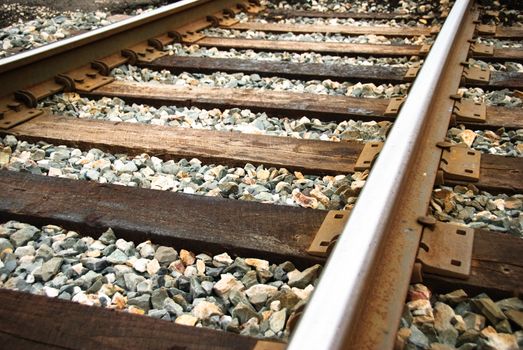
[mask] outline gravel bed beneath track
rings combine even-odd
[[[38,18],[47,19],[52,17],[61,15],[61,12],[56,10],[51,9],[45,6],[31,5],[16,3],[9,4],[5,3],[0,4],[0,28],[4,28],[9,26],[17,22],[29,21]]]
[[[381,58],[369,57],[350,57],[325,55],[313,52],[303,53],[281,52],[257,52],[253,50],[239,50],[231,49],[226,51],[215,48],[208,48],[195,45],[188,46],[179,44],[165,46],[170,54],[181,56],[202,57],[225,58],[250,59],[269,61],[278,61],[298,63],[312,63],[335,64],[360,65],[365,66],[378,65],[386,67],[398,67],[407,68],[412,65],[421,62],[417,57],[385,57]]]
[[[489,130],[473,130],[467,129],[462,124],[460,127],[448,129],[447,136],[453,143],[464,143],[468,146],[483,153],[514,157],[523,157],[523,129],[513,130],[506,130],[502,128],[495,131]]]
[[[319,25],[346,25],[362,27],[370,26],[375,27],[425,27],[424,25],[412,20],[366,20],[347,18],[330,18],[308,17],[302,17],[300,16],[288,18],[275,18],[266,16],[262,13],[257,17],[251,17],[243,13],[236,14],[236,19],[243,23],[247,22],[268,23],[302,24]]]
[[[143,154],[133,157],[122,154],[110,154],[94,148],[87,151],[64,146],[57,146],[41,142],[35,144],[17,140],[14,136],[8,135],[0,144],[0,167],[8,170],[29,172],[35,174],[81,180],[87,180],[143,188],[261,202],[321,209],[339,209],[352,207],[360,190],[364,185],[368,172],[356,172],[352,174],[332,176],[324,176],[304,175],[299,172],[291,172],[286,169],[266,168],[261,165],[257,167],[249,163],[242,167],[232,167],[203,163],[197,159],[173,161],[166,161],[154,156]]]
[[[350,36],[339,34],[334,34],[312,33],[308,34],[288,33],[274,33],[250,30],[245,31],[217,28],[209,28],[202,31],[203,34],[209,37],[231,38],[258,39],[280,41],[315,42],[343,43],[360,44],[416,45],[431,44],[435,40],[422,36],[413,38],[385,37],[386,36],[368,35]]]
[[[39,228],[13,220],[0,225],[0,287],[67,300],[91,306],[98,306],[175,322],[179,324],[223,330],[251,336],[284,339],[288,338],[290,330],[287,322],[296,318],[295,311],[306,304],[317,282],[322,266],[315,265],[301,271],[288,261],[278,265],[262,259],[233,257],[226,253],[212,256],[155,244],[148,241],[136,243],[117,238],[110,228],[97,239],[51,225]]]
[[[523,106],[523,102],[521,93],[507,89],[491,91],[486,91],[480,88],[458,88],[458,94],[465,98],[474,100],[478,102],[483,102],[491,106],[500,106],[512,108],[518,108]]]
[[[332,0],[301,0],[295,1],[291,0],[287,1],[262,1],[270,9],[302,10],[328,12],[354,12],[361,13],[370,12],[374,13],[397,12],[405,14],[424,15],[428,18],[435,18],[441,10],[448,10],[454,1],[443,0],[439,1],[409,1],[405,0],[393,1],[362,0],[358,0],[347,2],[343,2]]]
[[[167,70],[155,71],[130,65],[124,65],[112,70],[110,75],[120,80],[169,84],[183,87],[184,86],[220,87],[229,88],[241,88],[308,93],[335,95],[344,95],[356,97],[385,98],[404,96],[411,84],[382,84],[377,86],[371,83],[367,84],[358,83],[354,84],[346,82],[341,83],[329,80],[321,81],[317,80],[305,81],[275,77],[261,77],[257,74],[245,74],[241,73],[231,74],[220,72],[209,74],[189,73],[173,74]]]
[[[54,96],[42,102],[41,107],[50,107],[53,113],[84,119],[93,119],[168,126],[188,128],[217,130],[290,137],[302,139],[311,139],[329,141],[383,141],[392,123],[386,121],[380,122],[366,122],[350,120],[339,122],[327,122],[305,117],[296,119],[269,117],[264,113],[254,113],[247,109],[226,109],[222,111],[218,109],[209,110],[192,107],[163,106],[159,108],[140,104],[127,104],[119,98],[103,98],[96,101],[81,97],[73,92]]]
[[[67,12],[62,15],[50,18],[38,18],[32,21],[14,24],[9,27],[0,30],[0,58],[24,51],[57,41],[81,32],[93,30],[113,23],[107,18],[111,15],[105,12],[98,11],[89,13],[73,12]]]
[[[523,46],[523,41],[519,40],[506,40],[496,39],[485,37],[479,37],[475,38],[476,43],[485,44],[489,46],[493,46],[496,48],[504,48],[515,49],[522,48]]]
[[[482,23],[489,24],[508,26],[523,26],[523,14],[521,10],[521,2],[518,0],[511,0],[513,4],[510,6],[506,6],[507,1],[502,1],[505,3],[500,5],[500,2],[488,1],[480,1],[485,8],[481,17]],[[489,10],[499,11],[499,15],[495,16]]]
[[[519,237],[523,237],[523,194],[508,195],[504,194],[493,195],[485,191],[479,191],[473,184],[466,186],[447,187],[443,186],[434,189],[430,205],[432,213],[437,220],[448,222],[459,223],[474,228],[479,228],[497,231],[506,232]]]
[[[469,58],[468,62],[472,63],[472,65],[488,69],[491,71],[508,72],[514,72],[523,73],[523,64],[517,62],[513,62],[509,61],[503,63],[495,62],[487,62],[480,60],[476,60]]]
[[[458,290],[442,295],[433,295],[427,287],[419,284],[409,286],[408,297],[401,320],[399,330],[397,334],[397,348],[406,350],[415,349],[446,350],[456,349],[463,350],[515,350],[523,348],[523,321],[522,317],[523,305],[523,300],[515,297],[501,300],[495,302],[487,295],[483,293],[472,297],[468,295],[462,290]]]

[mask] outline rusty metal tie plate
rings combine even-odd
[[[180,43],[191,44],[195,43],[206,36],[199,31],[210,27],[217,24],[204,18],[201,19],[177,28],[173,30],[168,32],[168,35],[173,38],[174,42]]]
[[[496,33],[496,27],[495,25],[477,24],[476,27],[476,32],[481,35],[495,35]]]
[[[168,55],[168,52],[158,50],[158,49],[152,46],[147,42],[143,42],[127,49],[122,50],[122,55],[129,58],[129,63],[134,64],[138,62],[145,62],[149,63],[161,57]]]
[[[440,164],[440,168],[444,173],[444,178],[448,179],[464,181],[479,181],[480,173],[480,167],[481,153],[473,150],[461,144],[460,145],[456,145],[443,150]]]
[[[230,13],[232,12],[228,11],[222,11],[215,13],[207,18],[210,20],[216,25],[223,27],[229,27],[239,22],[240,21],[234,17],[236,16]]]
[[[355,167],[355,171],[363,171],[371,168],[374,161],[382,149],[384,144],[383,142],[366,142],[363,149],[356,162]]]
[[[487,109],[485,103],[476,102],[472,100],[461,99],[455,102],[453,113],[456,117],[456,121],[461,122],[469,122],[486,123],[486,111]]]
[[[465,82],[470,83],[478,83],[482,84],[489,83],[490,79],[490,71],[487,69],[474,66],[466,66],[463,71],[463,76],[465,80]],[[468,63],[465,64],[468,65]]]
[[[22,103],[15,100],[14,96],[10,96],[8,97],[0,98],[0,129],[8,129],[26,121],[35,117],[43,113],[43,110],[34,108],[30,108],[26,106]]]
[[[108,76],[111,70],[119,66],[128,62],[129,58],[124,56],[119,53],[113,54],[93,61],[91,66],[99,71],[103,75]]]
[[[431,44],[423,44],[420,49],[419,52],[420,55],[427,55],[429,52],[432,46]]]
[[[422,271],[450,277],[465,279],[469,277],[471,268],[472,255],[474,236],[474,229],[468,227],[442,222],[438,222],[433,226],[424,228],[417,257],[417,261],[421,262],[422,266]]]
[[[114,78],[102,75],[94,68],[88,65],[68,72],[66,73],[57,75],[56,80],[59,83],[65,85],[65,91],[69,91],[88,92],[107,84],[113,81]]]
[[[327,213],[311,244],[307,250],[307,253],[315,256],[326,257],[336,241],[341,234],[349,217],[349,212],[342,210],[332,210]]]
[[[404,103],[404,98],[402,97],[395,97],[391,98],[387,107],[384,113],[384,116],[397,116],[403,103]]]
[[[22,90],[15,92],[15,96],[18,100],[22,101],[29,107],[36,107],[38,102],[39,101],[47,97],[60,92],[64,90],[64,86],[58,83],[53,80],[49,80],[42,83],[34,85]]]
[[[416,77],[421,67],[419,64],[417,64],[409,67],[404,77],[404,80],[407,81],[413,81]]]
[[[260,4],[260,2],[256,1],[251,1],[243,0],[243,1],[237,4],[237,7],[241,9],[241,10],[250,14],[257,14],[264,10],[265,10],[265,6]]]
[[[470,49],[470,50],[474,55],[483,56],[493,56],[494,54],[494,46],[490,45],[483,44],[477,43],[472,43]]]
[[[172,44],[175,40],[175,38],[167,33],[163,34],[155,37],[148,40],[148,44],[156,49],[161,51],[164,50],[165,46]]]

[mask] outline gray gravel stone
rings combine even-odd
[[[36,278],[45,282],[46,282],[54,276],[59,270],[63,262],[63,259],[59,257],[54,257],[44,263],[43,264],[40,268],[35,270],[33,274]]]
[[[155,258],[160,264],[167,265],[179,258],[178,257],[178,254],[174,248],[170,247],[160,246],[156,251],[155,255],[154,256]]]
[[[32,226],[26,226],[11,234],[10,239],[10,240],[14,247],[19,247],[25,245],[29,240],[33,239],[34,235],[38,232],[38,229]]]

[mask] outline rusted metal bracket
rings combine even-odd
[[[19,91],[15,92],[15,96],[17,100],[24,102],[26,106],[33,108],[37,106],[38,101],[43,99],[56,93],[62,92],[64,90],[64,86],[58,83],[53,80],[49,80],[44,82]]]
[[[35,117],[43,113],[42,109],[33,108],[25,106],[22,102],[17,101],[14,96],[8,96],[0,99],[0,129],[8,129],[26,121]]]
[[[91,63],[91,66],[100,72],[100,74],[107,76],[109,75],[111,70],[119,66],[128,62],[129,58],[122,55],[118,53],[96,60]]]
[[[498,18],[500,14],[500,12],[496,10],[485,10],[484,13],[484,15],[492,17]]]
[[[468,148],[465,144],[451,144],[447,142],[441,142],[436,145],[443,149],[440,165],[440,169],[443,171],[444,175],[443,174],[444,179],[450,179],[454,180],[475,182],[479,181],[480,173],[480,169],[481,153]]]
[[[113,81],[114,78],[102,75],[94,68],[89,65],[87,65],[63,74],[59,74],[55,79],[57,83],[61,84],[65,87],[65,91],[69,91],[88,92],[107,84]]]
[[[195,43],[205,37],[200,31],[214,25],[219,25],[213,22],[206,19],[202,19],[197,21],[196,21],[178,28],[168,33],[169,36],[174,39],[174,42],[189,44]]]
[[[433,35],[439,34],[439,33],[441,30],[441,26],[437,25],[435,25],[431,27],[430,34]]]
[[[384,144],[383,142],[366,142],[363,149],[356,162],[355,167],[354,167],[356,171],[363,171],[371,168],[374,161],[382,149]]]
[[[349,217],[349,212],[342,210],[330,210],[327,214],[307,251],[308,254],[321,257],[326,257],[334,245],[337,239],[341,234]]]
[[[469,277],[471,269],[472,254],[474,237],[474,229],[471,228],[443,222],[437,222],[433,225],[424,225],[420,246],[416,260],[422,264],[421,269],[423,273],[431,273],[449,277],[465,279]]]
[[[404,80],[407,81],[412,81],[416,78],[421,66],[420,64],[416,64],[409,67],[404,77]]]
[[[397,116],[405,99],[402,97],[395,97],[390,99],[389,103],[384,113],[384,116]]]
[[[175,42],[175,38],[171,35],[169,33],[165,33],[165,34],[157,36],[148,40],[148,44],[158,50],[163,50],[166,46]]]
[[[477,23],[475,29],[477,34],[484,35],[495,35],[496,33],[496,27],[495,25],[491,25],[481,24]]]
[[[235,14],[230,11],[224,10],[223,10],[207,17],[208,20],[213,22],[216,25],[222,27],[229,27],[239,22],[240,21],[235,18]]]
[[[463,71],[463,76],[464,82],[469,83],[477,83],[484,84],[490,82],[490,72],[488,69],[475,66],[472,66],[467,62],[462,63],[465,67]]]
[[[241,10],[250,14],[257,14],[262,11],[266,8],[264,5],[261,5],[260,1],[254,0],[243,0],[237,4],[237,7],[241,9]]]
[[[432,44],[423,44],[420,49],[419,52],[420,55],[427,55],[429,52],[432,46]]]
[[[473,42],[470,47],[470,51],[473,55],[488,56],[493,56],[494,54],[494,46]]]
[[[127,49],[122,50],[122,55],[128,58],[130,64],[135,64],[138,62],[151,62],[161,57],[168,55],[168,52],[161,51],[156,48],[152,46],[147,42],[143,42]]]
[[[456,100],[454,105],[453,114],[456,122],[465,122],[486,123],[486,106],[484,103],[476,102],[472,100],[463,99],[459,96],[452,96],[450,97]]]

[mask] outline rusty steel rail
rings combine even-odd
[[[450,95],[457,91],[463,68],[459,63],[466,59],[469,46],[467,40],[473,36],[473,15],[471,0],[457,0],[416,80],[360,196],[322,274],[320,281],[290,342],[288,349],[294,350],[309,349],[392,349],[420,241],[423,227],[418,221],[418,217],[426,215],[442,152],[435,144],[444,140],[449,123],[452,110]]]

